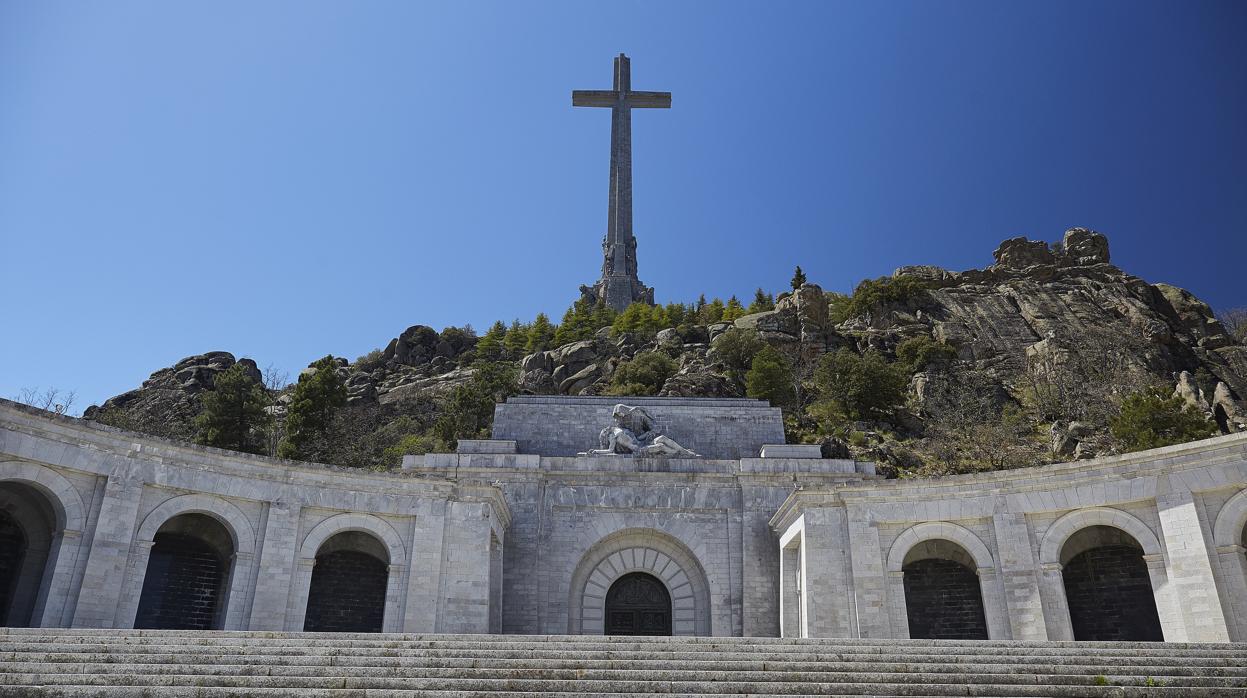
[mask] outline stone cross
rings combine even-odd
[[[635,301],[652,302],[652,290],[641,284],[637,276],[635,248],[636,243],[632,228],[631,108],[671,108],[671,92],[632,91],[630,81],[630,60],[622,52],[614,61],[613,90],[575,90],[572,94],[573,106],[612,108],[612,126],[608,226],[603,246],[604,258],[602,278],[591,291],[583,286],[581,291],[603,301],[613,309],[622,310]]]

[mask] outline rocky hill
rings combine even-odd
[[[780,351],[793,368],[798,397],[789,407],[792,437],[894,463],[903,472],[949,457],[947,439],[965,439],[985,421],[1011,423],[1011,431],[986,433],[981,440],[1014,441],[1026,447],[1001,457],[1011,465],[1089,456],[1115,449],[1105,429],[1125,393],[1162,384],[1214,420],[1222,431],[1247,427],[1242,397],[1247,396],[1247,347],[1218,321],[1209,306],[1184,289],[1131,276],[1111,263],[1107,238],[1089,230],[1074,227],[1055,245],[1018,238],[1002,242],[988,268],[956,272],[928,266],[901,267],[889,278],[863,282],[852,296],[833,295],[810,283],[777,297],[773,308],[722,322],[686,322],[654,332],[627,332],[602,326],[588,338],[503,361],[518,365],[516,390],[529,393],[602,394],[618,388],[617,371],[640,354],[657,353],[670,358],[675,371],[658,388],[658,395],[735,396],[746,393],[744,378],[724,355],[725,335],[748,333]],[[354,361],[336,360],[349,395],[343,421],[354,424],[345,440],[375,441],[350,457],[324,456],[363,466],[404,435],[428,427],[448,394],[473,379],[479,339],[470,332],[415,325],[378,351]],[[844,349],[857,353],[875,352],[893,362],[906,339],[945,358],[905,365],[909,388],[904,403],[887,417],[847,420],[839,429],[807,408],[818,396],[804,391],[821,356]],[[227,352],[210,352],[157,371],[139,388],[87,409],[85,417],[169,436],[189,438],[202,395],[213,387],[213,377],[235,363]],[[274,391],[272,411],[280,418],[288,392]],[[241,359],[258,378],[255,362]],[[974,449],[960,445],[961,459]]]

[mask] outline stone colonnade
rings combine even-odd
[[[163,530],[188,516],[207,517],[228,532],[215,628],[231,630],[303,630],[314,566],[324,543],[339,534],[354,532],[381,554],[387,571],[383,631],[486,633],[502,602],[496,589],[510,514],[497,487],[284,462],[166,441],[63,418],[0,400],[0,513],[16,523],[28,549],[48,551],[33,572],[29,593],[7,594],[5,599],[22,625],[50,627],[133,628],[147,590],[143,586]],[[42,508],[53,513],[43,519],[28,511]]]
[[[1079,554],[1111,544],[1117,556],[1137,560],[1137,574],[1150,581],[1151,595],[1164,640],[1186,642],[1247,641],[1247,435],[1232,435],[1178,446],[1082,462],[927,480],[872,482],[794,492],[771,520],[780,553],[781,634],[796,637],[910,637],[909,617],[921,612],[906,603],[906,565],[916,558],[939,557],[956,561],[976,573],[988,639],[1075,640],[1079,618],[1072,617],[1066,584]],[[1144,631],[1125,629],[1122,638]]]

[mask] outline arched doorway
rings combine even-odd
[[[224,628],[225,599],[230,569],[235,550],[233,538],[225,526],[211,516],[197,513],[176,515],[160,526],[153,538],[134,624],[134,628],[210,630]]]
[[[304,631],[335,632],[382,632],[389,571],[389,554],[383,543],[372,535],[359,531],[346,531],[331,536],[318,549],[311,577]]]
[[[671,597],[665,585],[654,576],[640,571],[623,575],[612,584],[606,596],[605,606],[606,620],[606,635],[616,635],[672,636],[672,618]]]
[[[974,558],[960,545],[947,540],[933,539],[917,543],[906,554],[902,568],[907,620],[911,639],[989,639],[981,588]]]
[[[1163,635],[1149,573],[1143,557],[1143,548],[1132,536],[1113,526],[1091,526],[1080,530],[1069,537],[1061,549],[1062,576],[1075,640],[1136,641],[1163,641]]]
[[[0,626],[13,627],[26,627],[37,624],[36,608],[49,580],[48,568],[58,519],[51,503],[39,490],[20,482],[0,482]]]

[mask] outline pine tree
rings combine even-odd
[[[503,350],[503,343],[507,332],[506,325],[499,319],[489,329],[476,345],[476,353],[478,360],[487,361],[495,361],[501,358]]]
[[[725,307],[723,302],[720,298],[716,298],[709,303],[703,303],[698,312],[698,319],[700,324],[707,325],[723,321],[722,320]]]
[[[794,399],[793,376],[791,367],[784,357],[775,349],[768,345],[759,350],[752,360],[750,369],[746,374],[747,395],[752,398],[769,400],[773,406],[790,406]]]
[[[527,341],[524,350],[527,355],[549,349],[555,333],[555,329],[546,314],[539,313],[530,327]]]
[[[528,341],[528,330],[527,326],[523,325],[516,318],[505,334],[503,344],[505,357],[512,360],[521,358]]]
[[[278,456],[295,459],[306,458],[313,442],[324,434],[335,412],[346,403],[347,392],[344,382],[337,372],[337,364],[332,356],[327,356],[311,364],[314,372],[301,376],[293,391],[286,419],[286,437],[278,448]]]
[[[744,308],[738,299],[734,295],[729,298],[729,300],[725,308],[722,317],[722,322],[730,322],[746,314]]]
[[[576,325],[575,306],[568,308],[563,315],[561,323],[557,327],[554,336],[554,344],[557,346],[567,344],[577,340],[576,333]]]
[[[794,291],[798,289],[808,281],[805,274],[799,265],[798,265],[791,280],[791,286]]]
[[[250,453],[264,453],[266,449],[265,429],[272,419],[266,410],[269,401],[262,385],[246,372],[244,365],[240,361],[215,377],[213,390],[203,395],[203,410],[195,420],[197,431],[195,441],[201,444]]]
[[[764,292],[762,288],[757,288],[755,292],[755,297],[747,310],[750,314],[755,313],[769,311],[774,309],[774,299],[772,295]]]

